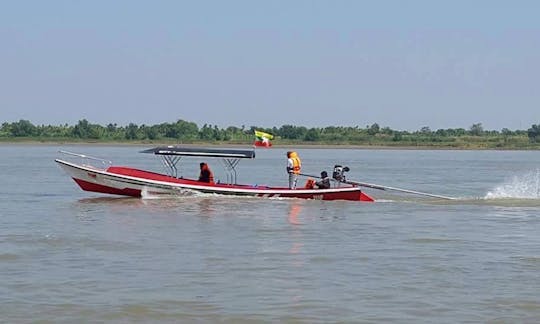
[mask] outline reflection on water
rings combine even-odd
[[[199,215],[205,217],[210,217],[214,215],[218,210],[219,203],[216,203],[216,198],[200,198],[202,199],[197,199],[196,205],[197,204],[199,208]]]
[[[83,198],[78,200],[78,203],[83,204],[111,204],[111,205],[118,204],[140,205],[143,201],[141,199],[132,197],[114,196],[98,196],[100,197]]]
[[[180,209],[184,207],[188,208],[192,211],[196,205],[201,214],[207,216],[212,213],[216,212],[216,208],[221,204],[220,199],[227,198],[224,196],[219,196],[209,197],[209,195],[203,196],[192,196],[188,197],[174,196],[159,196],[159,198],[154,197],[150,199],[129,197],[104,196],[88,198],[82,198],[77,201],[81,206],[90,205],[95,205],[111,207],[146,207],[149,209]]]
[[[290,202],[288,218],[289,223],[295,225],[299,225],[301,224],[298,218],[301,211],[302,207],[299,201],[295,199]]]

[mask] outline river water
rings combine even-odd
[[[123,198],[84,192],[53,162],[61,149],[112,159],[115,164],[162,171],[158,158],[137,152],[150,146],[32,145],[1,145],[0,230],[0,321],[8,323],[44,322],[57,323],[94,322],[216,322],[231,323],[276,322],[320,323],[407,322],[411,323],[502,322],[540,322],[540,151],[441,151],[333,149],[298,149],[304,173],[317,174],[323,169],[331,173],[334,163],[350,166],[349,179],[459,198],[449,201],[396,192],[365,189],[377,203],[222,197],[207,195],[178,198]],[[286,185],[285,148],[258,150],[256,160],[241,161],[237,168],[239,183]],[[182,176],[196,176],[199,160],[184,159]],[[208,161],[218,179],[224,175],[218,160]]]

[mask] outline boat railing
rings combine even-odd
[[[83,154],[60,150],[59,153],[69,156],[73,158],[80,158],[80,162],[83,166],[92,167],[98,169],[105,169],[112,165],[112,161]]]

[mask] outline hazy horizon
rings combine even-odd
[[[540,93],[537,89],[540,79],[540,25],[537,15],[540,3],[533,1],[454,1],[450,2],[412,1],[388,1],[360,1],[185,2],[181,1],[7,2],[0,12],[0,40],[4,46],[0,53],[0,120],[11,123],[24,118],[37,125],[73,125],[84,118],[93,123],[126,125],[130,123],[151,125],[183,119],[200,125],[279,127],[286,124],[310,127],[378,125],[398,130],[414,131],[426,126],[432,129],[466,128],[480,122],[485,130],[524,130],[540,122]]]

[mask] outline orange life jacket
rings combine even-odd
[[[293,163],[293,173],[298,174],[300,173],[301,167],[301,161],[296,152],[291,152],[290,157],[292,159]]]
[[[315,185],[315,181],[314,179],[308,178],[307,182],[306,180],[305,188],[308,189],[313,189]]]

